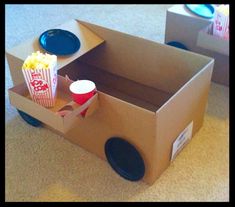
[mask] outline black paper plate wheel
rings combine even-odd
[[[107,159],[109,163],[113,169],[115,171],[121,176],[126,179],[132,181],[137,181],[143,178],[143,177],[145,173],[145,167],[144,162],[140,154],[134,146],[125,140],[121,138],[117,137],[113,137],[109,139],[108,139],[105,144],[105,152]]]
[[[189,50],[185,45],[179,42],[175,41],[171,41],[165,44],[167,44],[167,45],[182,49],[187,50]]]
[[[19,114],[22,118],[22,119],[28,123],[28,124],[33,126],[35,127],[39,127],[43,124],[38,120],[36,119],[24,112],[17,109],[17,110]]]
[[[81,45],[80,41],[76,35],[69,31],[60,29],[50,29],[41,34],[39,38],[39,43],[42,48],[48,52],[53,54],[58,55],[64,56],[67,55],[71,55],[75,53],[79,50]]]

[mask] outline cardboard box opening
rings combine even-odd
[[[59,71],[58,70],[59,74],[63,76],[68,75],[72,80],[85,79],[92,80],[96,85],[98,90],[106,94],[113,96],[122,100],[138,106],[154,112],[172,96],[172,94],[148,86],[128,79],[120,76],[115,75],[106,71],[105,70],[82,62],[78,60],[65,67]]]
[[[207,64],[212,60],[205,56],[182,50],[168,46],[155,42],[123,33],[115,31],[85,22],[78,21],[100,37],[105,40],[104,44],[97,47],[79,58],[79,60],[86,63],[102,69],[111,73],[145,85],[169,93],[174,93],[177,91],[197,73]]]
[[[83,25],[100,37],[105,40],[104,44],[100,45],[59,70],[58,73],[63,76],[68,75],[72,80],[83,79],[90,79],[96,83],[98,90],[120,99],[154,112],[155,112],[165,103],[184,85],[200,71],[204,66],[210,62],[209,58],[204,56],[185,51],[141,38],[135,37],[95,25],[79,21]]]

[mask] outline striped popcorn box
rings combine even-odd
[[[31,97],[33,101],[47,108],[52,107],[55,105],[56,96],[57,80],[57,58],[55,55],[43,54],[38,51],[38,52],[34,53],[30,56],[28,56],[24,63],[22,67],[22,70],[24,77],[26,83]]]
[[[223,38],[228,39],[229,35],[229,5],[220,5],[220,6],[216,8],[213,27],[213,35],[216,36]]]

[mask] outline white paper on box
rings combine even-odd
[[[171,161],[173,161],[178,154],[189,141],[192,137],[193,121],[192,121],[180,134],[176,139],[173,144],[172,150]]]

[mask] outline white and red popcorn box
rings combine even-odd
[[[23,69],[22,67],[23,76],[24,74],[25,81],[29,90],[30,95],[33,101],[45,107],[53,107],[55,104],[56,98],[57,78],[57,64],[53,64],[49,69],[42,69],[44,68],[36,69]]]
[[[216,36],[226,39],[229,39],[229,5],[222,5],[217,8],[216,8],[215,12],[213,28],[213,35]]]

